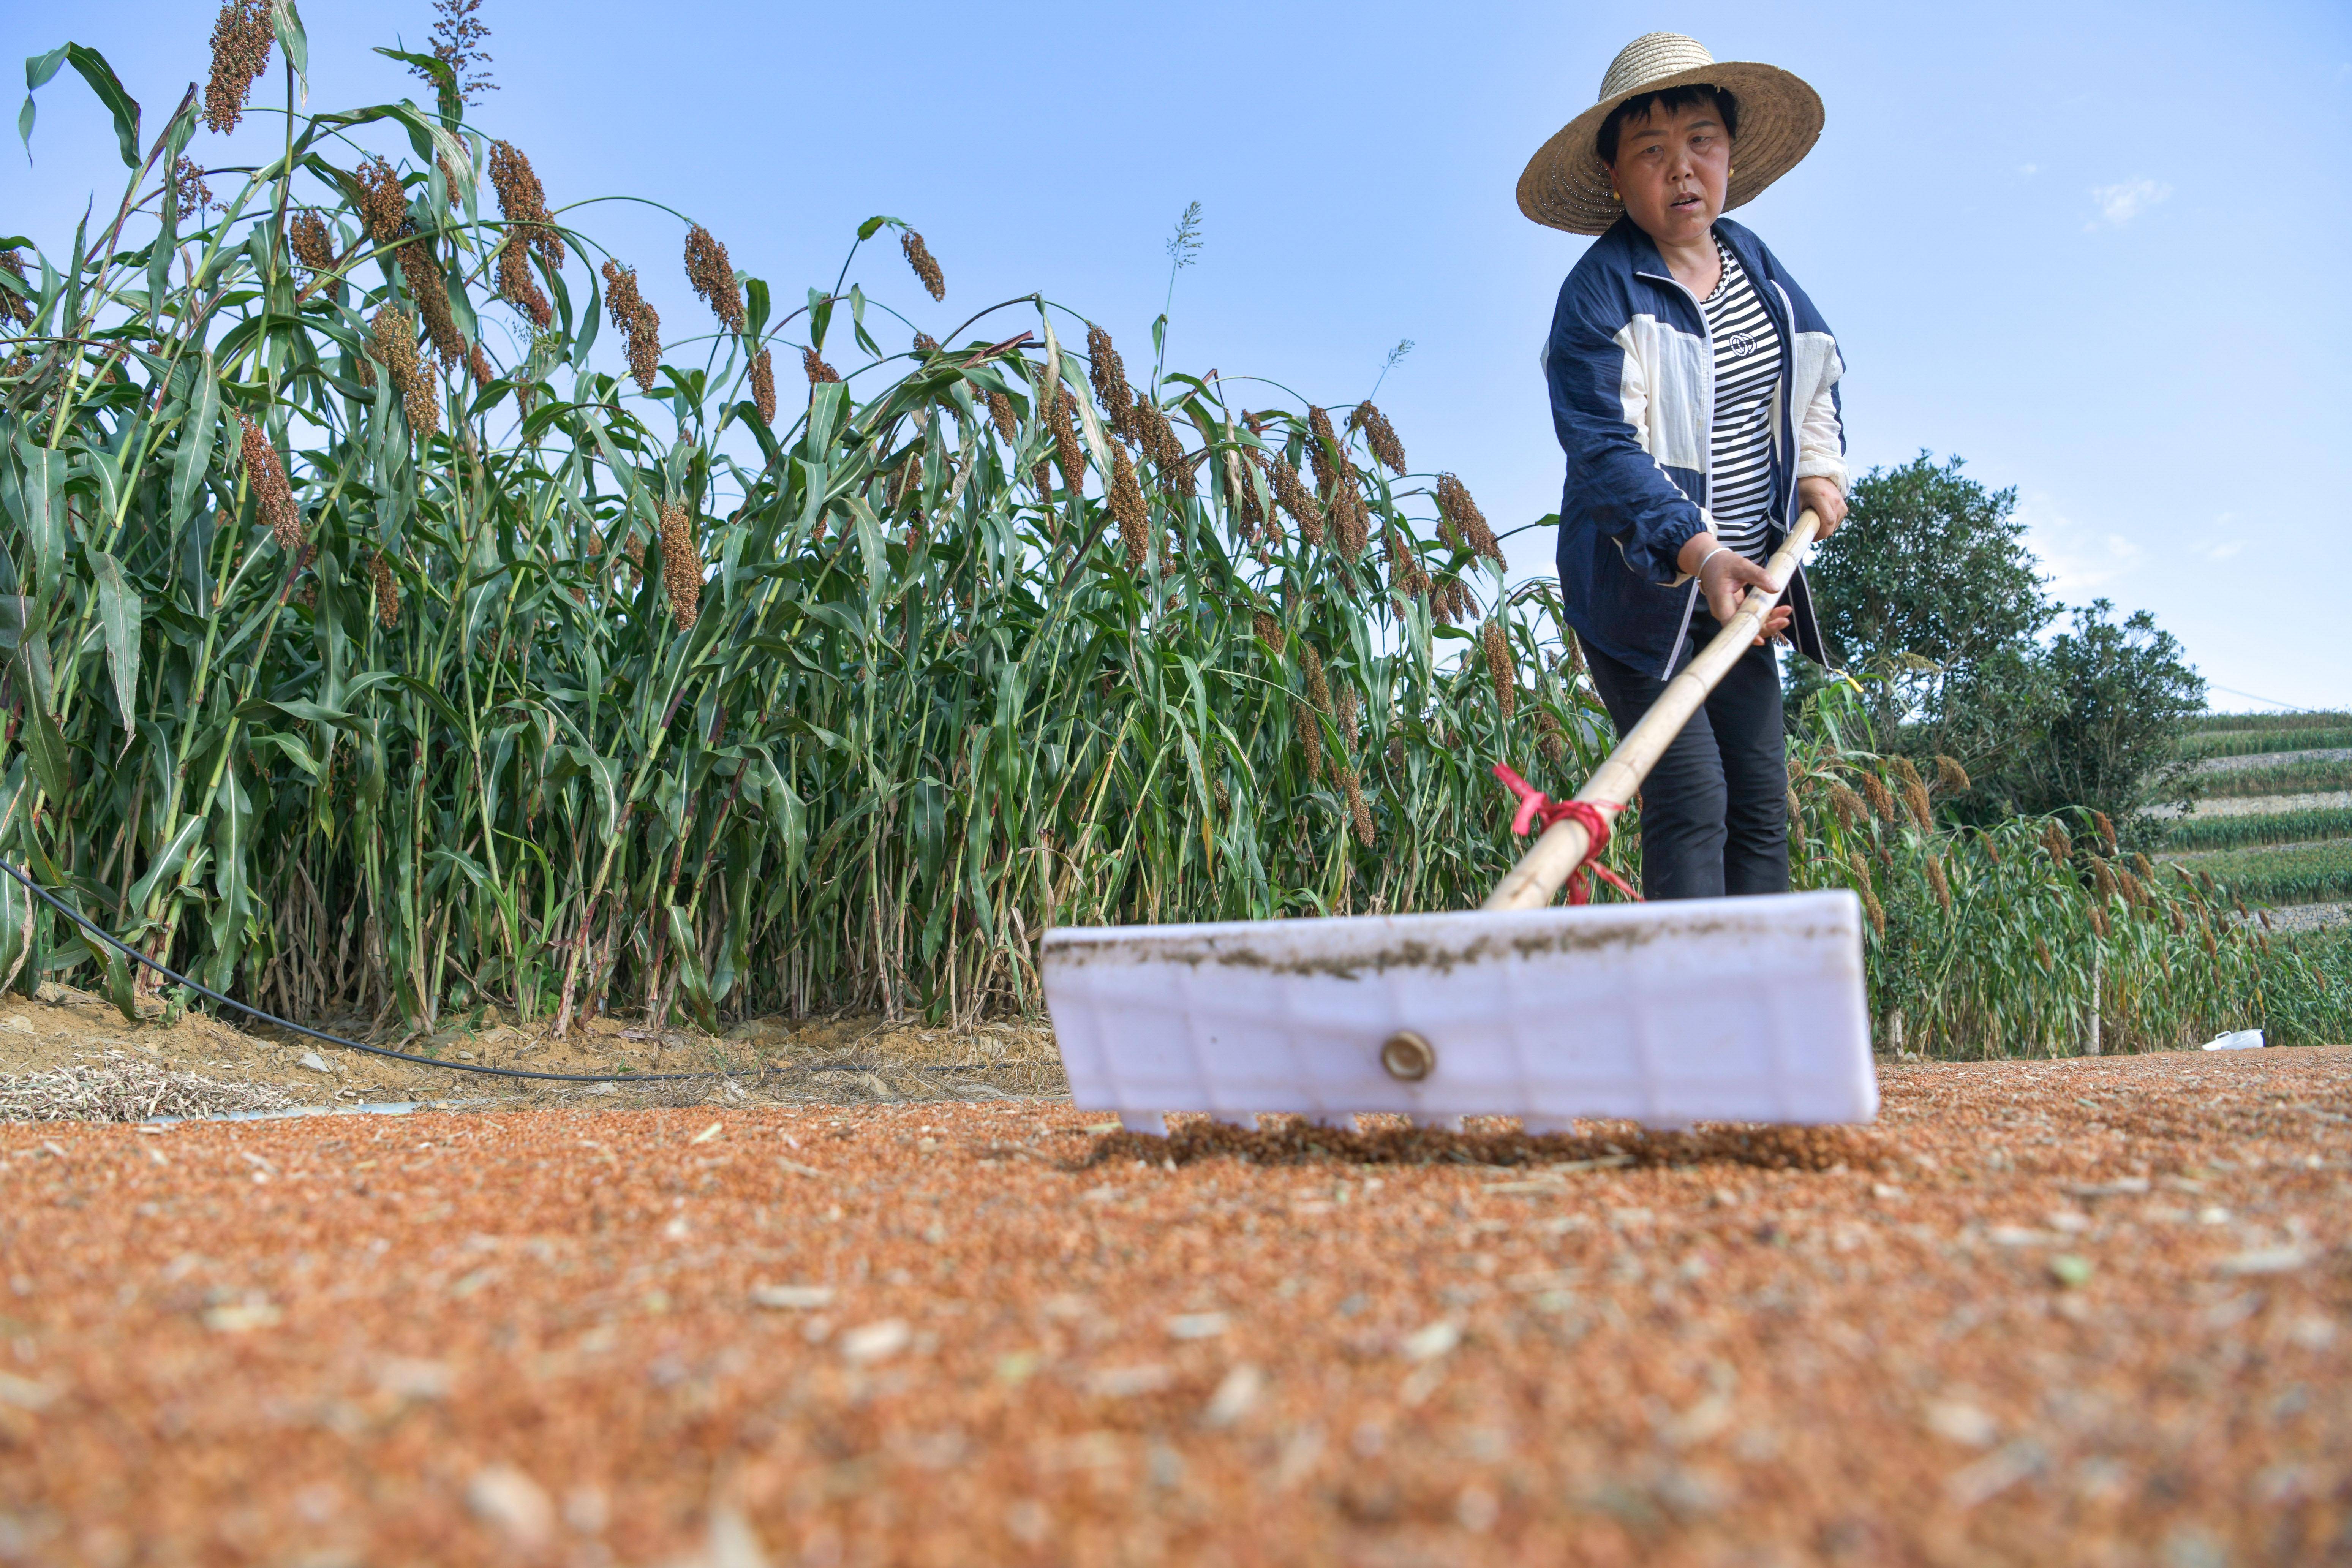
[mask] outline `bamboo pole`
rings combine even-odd
[[[1771,589],[1752,588],[1736,616],[1669,683],[1654,704],[1574,797],[1578,801],[1620,808],[1629,804],[1650,771],[1721,679],[1753,643],[1769,611],[1780,600],[1803,550],[1811,543],[1819,529],[1819,517],[1809,508],[1766,565]],[[1540,836],[1481,907],[1488,912],[1546,907],[1585,858],[1589,835],[1580,823],[1561,820]]]

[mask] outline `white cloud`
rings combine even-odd
[[[2234,512],[2224,512],[2217,515],[2206,536],[2189,546],[2192,552],[2209,561],[2221,562],[2238,554],[2246,547],[2248,542],[2244,537],[2232,536],[2236,521]]]
[[[2110,226],[2121,226],[2148,208],[2167,199],[2171,193],[2170,185],[2147,178],[2139,178],[2115,184],[2093,188],[2089,193],[2099,209],[2099,221]]]
[[[2048,578],[2047,590],[2062,601],[2076,604],[2099,595],[2112,582],[2138,569],[2144,552],[2139,543],[2119,532],[2099,531],[2075,522],[2059,512],[2046,495],[2021,498],[2015,516],[2026,525],[2028,545],[2038,557]]]
[[[2020,165],[2018,171],[2021,175],[2030,177],[2035,175],[2039,172],[2037,164],[2030,163]]]

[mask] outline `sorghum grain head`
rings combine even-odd
[[[1125,430],[1135,398],[1119,357],[1107,331],[1089,322],[1087,336],[1091,381],[1097,396],[1115,426]]]
[[[1924,868],[1932,890],[1940,908],[1947,912],[1950,911],[1952,900],[1947,874],[1941,858],[1931,852],[1925,859]]]
[[[1375,842],[1374,825],[1357,774],[1353,769],[1343,766],[1339,771],[1340,785],[1347,802],[1351,824],[1359,842],[1366,848],[1373,847]]]
[[[1443,522],[1451,530],[1452,535],[1476,556],[1500,563],[1505,559],[1498,543],[1472,497],[1456,476],[1447,473],[1440,475],[1436,486],[1436,500]]]
[[[510,232],[498,254],[496,279],[499,295],[524,312],[535,327],[543,331],[552,322],[552,306],[530,266],[528,243],[518,233]]]
[[[1507,631],[1499,618],[1487,620],[1480,630],[1485,656],[1500,717],[1506,721],[1512,719],[1516,705],[1516,675]]]
[[[778,410],[774,384],[772,349],[762,348],[753,361],[750,371],[755,407],[762,423],[772,425]]]
[[[1286,642],[1286,635],[1278,620],[1270,612],[1261,609],[1253,615],[1253,628],[1255,636],[1276,656],[1282,655]]]
[[[1865,771],[1862,775],[1863,792],[1870,805],[1873,815],[1882,820],[1891,823],[1895,820],[1895,809],[1892,795],[1882,778],[1874,771]]]
[[[1843,828],[1851,832],[1867,815],[1867,808],[1860,796],[1843,782],[1832,782],[1830,789],[1832,809]]]
[[[1306,679],[1307,696],[1317,712],[1330,712],[1332,708],[1331,695],[1325,668],[1318,651],[1310,644],[1302,641],[1300,662]]]
[[[1342,474],[1334,486],[1332,513],[1338,545],[1343,558],[1352,563],[1360,557],[1369,542],[1370,521],[1369,510],[1352,474]]]
[[[1921,777],[1915,764],[1907,755],[1897,753],[1889,758],[1889,767],[1900,781],[1906,784],[1921,783]]]
[[[2103,910],[2099,906],[2092,905],[2087,911],[2088,921],[2095,934],[2103,941],[2108,936],[2108,927],[2106,919]]]
[[[922,443],[919,440],[910,444],[900,459],[891,470],[886,489],[887,503],[894,510],[904,504],[908,496],[919,491],[922,474]]]
[[[430,371],[422,363],[417,349],[415,318],[397,306],[388,304],[380,309],[371,322],[370,353],[384,365],[403,400],[404,410],[414,435],[429,436],[439,429],[440,401]]]
[[[2143,853],[2135,851],[2131,858],[2134,868],[2143,880],[2154,881],[2157,874],[2147,857]]]
[[[987,405],[990,418],[1000,437],[1008,445],[1017,444],[1018,429],[1017,420],[1010,397],[1002,390],[992,390],[987,395]]]
[[[745,319],[743,296],[735,278],[726,247],[698,223],[690,227],[685,245],[685,268],[696,293],[709,304],[716,319],[730,331],[740,331]]]
[[[1241,539],[1244,543],[1255,540],[1265,522],[1265,510],[1258,494],[1256,477],[1262,470],[1263,458],[1254,452],[1248,452],[1233,472],[1238,479],[1231,500]]]
[[[1196,494],[1196,481],[1199,464],[1206,458],[1205,451],[1197,458],[1181,458],[1159,468],[1160,487],[1162,493],[1173,500],[1192,500]]]
[[[1785,790],[1784,804],[1790,836],[1794,838],[1802,836],[1801,804],[1794,787]]]
[[[315,274],[331,270],[333,264],[331,241],[325,224],[316,212],[306,209],[294,216],[289,229],[289,243],[297,259],[307,268]]]
[[[1319,722],[1313,708],[1305,702],[1295,702],[1292,708],[1296,730],[1305,761],[1307,774],[1311,778],[1318,776],[1324,771]]]
[[[213,195],[203,178],[204,172],[189,158],[182,155],[172,167],[166,198],[172,204],[175,221],[184,220],[191,215],[200,215],[213,205]]]
[[[1133,464],[1123,446],[1112,447],[1113,471],[1110,498],[1110,508],[1116,519],[1130,571],[1141,571],[1149,558],[1150,530],[1147,507],[1137,480]]]
[[[643,391],[650,393],[657,377],[660,361],[659,318],[654,308],[642,297],[633,270],[608,258],[601,270],[606,283],[605,300],[609,317],[624,333],[632,376]]]
[[[1308,492],[1297,471],[1285,458],[1277,456],[1271,460],[1276,501],[1297,523],[1301,534],[1310,545],[1320,546],[1326,541],[1325,520],[1322,507]]]
[[[1538,735],[1538,748],[1547,760],[1555,763],[1561,762],[1566,754],[1566,744],[1558,716],[1548,709],[1539,709],[1535,715],[1534,724]]]
[[[527,156],[509,142],[494,142],[488,154],[488,168],[501,213],[511,226],[509,233],[537,251],[551,268],[562,268],[567,254],[562,235],[547,207],[543,189]]]
[[[1307,444],[1307,450],[1318,495],[1328,495],[1338,470],[1337,437],[1327,412],[1319,406],[1310,405],[1308,412],[1309,435]]]
[[[225,0],[211,37],[211,69],[205,98],[205,121],[210,130],[223,135],[236,129],[254,83],[268,66],[274,34],[269,0]]]
[[[363,159],[353,173],[362,188],[360,212],[370,237],[381,246],[399,238],[407,226],[407,200],[401,178],[390,163],[379,156]]]
[[[478,387],[486,387],[496,379],[496,374],[481,345],[477,342],[470,346],[467,358],[467,367]]]
[[[682,501],[671,500],[662,507],[660,534],[664,584],[677,628],[682,631],[691,628],[697,621],[703,572],[687,508]]]
[[[621,265],[616,259],[609,258],[603,264],[602,274],[605,283],[604,301],[609,318],[615,328],[625,333],[633,327],[636,310],[641,301],[634,269]]]
[[[1352,749],[1360,739],[1360,704],[1352,688],[1343,688],[1337,695],[1337,717],[1340,731],[1348,745]]]
[[[2108,860],[2094,854],[2093,858],[2094,885],[2100,898],[2106,899],[2116,897],[2121,889],[2114,868]]]
[[[1349,423],[1364,431],[1369,448],[1376,460],[1394,473],[1401,476],[1407,468],[1407,460],[1400,439],[1383,413],[1369,401],[1357,405]]]
[[[248,416],[237,415],[242,427],[241,458],[248,484],[255,497],[257,514],[270,528],[280,548],[291,554],[298,552],[306,542],[285,470],[274,446]]]
[[[2095,827],[2109,854],[2116,854],[2118,847],[2116,830],[2112,822],[2105,813],[2095,810],[2092,814]]]
[[[418,310],[436,352],[445,363],[462,363],[467,356],[467,342],[456,325],[449,301],[446,282],[425,241],[413,238],[401,246],[397,253],[404,282]]]
[[[918,330],[913,335],[912,346],[915,353],[927,357],[939,353],[941,346],[937,340]]]
[[[928,249],[920,234],[909,228],[902,231],[901,246],[910,266],[926,289],[936,301],[944,300],[945,286],[941,269]]]
[[[1185,466],[1185,449],[1163,411],[1149,398],[1130,399],[1129,424],[1139,438],[1145,452],[1163,473]]]
[[[837,372],[824,360],[813,346],[803,349],[803,367],[805,375],[812,386],[839,383],[841,378]]]
[[[20,325],[28,325],[34,318],[30,305],[23,297],[12,290],[0,289],[0,316]],[[0,250],[0,270],[4,270],[21,282],[25,279],[23,258],[16,249]]]
[[[1904,782],[1902,790],[1904,802],[1916,826],[1923,832],[1930,831],[1932,825],[1932,816],[1928,795],[1924,784],[1915,773]]]
[[[385,552],[378,549],[372,554],[371,564],[375,616],[380,626],[388,628],[397,622],[402,606],[401,595],[397,580]]]
[[[1082,489],[1086,467],[1084,452],[1073,418],[1074,395],[1057,383],[1054,386],[1048,415],[1048,426],[1054,440],[1055,463],[1061,473],[1065,487],[1074,492]]]
[[[1958,761],[1939,752],[1936,757],[1937,773],[1937,787],[1949,794],[1967,794],[1972,787],[1972,781]]]

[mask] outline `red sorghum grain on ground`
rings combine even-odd
[[[1087,1131],[1101,1115],[1044,1102],[321,1118],[140,1131],[60,1123],[0,1126],[1,1531],[26,1562],[740,1563],[2292,1563],[2336,1561],[2352,1512],[2352,1049],[1888,1068],[1876,1127],[1643,1135],[1618,1123],[1540,1141],[1475,1121],[1469,1133],[1179,1125],[1171,1141]]]

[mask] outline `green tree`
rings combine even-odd
[[[2176,640],[2142,610],[2116,625],[2108,600],[2070,612],[2044,593],[2046,581],[2014,515],[2015,489],[1992,490],[1965,474],[1958,456],[1938,463],[1927,452],[1894,469],[1874,468],[1853,486],[1849,519],[1809,575],[1831,648],[1862,681],[1875,745],[1925,761],[1940,752],[1960,760],[1976,784],[1958,810],[1974,820],[2079,805],[2105,811],[2120,825],[2150,800],[2188,798],[2193,776],[2173,755],[2180,721],[2202,708],[2204,688]],[[2044,643],[2042,633],[2066,613],[2072,627]],[[1815,672],[1800,682],[1808,697],[1827,679]]]
[[[1835,653],[1849,664],[1871,665],[1907,655],[1948,668],[1966,668],[2040,631],[2057,613],[2014,516],[2015,489],[1991,491],[1962,472],[1963,459],[1954,456],[1939,466],[1926,453],[1894,469],[1874,468],[1853,485],[1848,520],[1809,575],[1819,599],[1822,624]]]
[[[2110,600],[2071,610],[2072,626],[2031,661],[2036,672],[2033,722],[1990,784],[2016,811],[2039,815],[2069,805],[2099,808],[2121,826],[2140,807],[2156,801],[2185,803],[2193,797],[2194,767],[2178,755],[2181,723],[2205,708],[2206,684],[2187,661],[2180,643],[2143,609],[2116,623]]]

